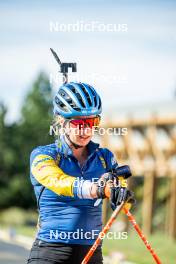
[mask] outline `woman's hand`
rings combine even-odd
[[[105,198],[109,198],[111,206],[111,207],[113,210],[124,201],[125,203],[131,196],[132,198],[132,192],[127,189],[127,181],[121,178],[120,179],[111,173],[104,173],[98,182],[93,184],[91,190],[92,199],[93,198],[100,198],[104,199]]]

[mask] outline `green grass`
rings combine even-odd
[[[143,242],[139,237],[137,233],[132,229],[128,235],[128,239],[105,239],[103,243],[103,255],[108,255],[112,252],[116,251],[121,252],[126,256],[126,260],[130,261],[136,264],[150,264],[155,263],[150,253],[146,248]],[[175,242],[162,233],[155,233],[147,238],[152,247],[156,252],[160,258],[163,264],[176,264],[176,240]],[[16,226],[15,229],[17,234],[19,234],[35,238],[36,227],[24,226]],[[1,228],[5,229],[9,228],[6,226],[2,226],[1,224]]]
[[[37,229],[36,227],[26,226],[27,225],[15,226],[12,225],[10,226],[2,224],[0,225],[0,229],[4,230],[8,232],[9,232],[12,227],[15,231],[17,235],[22,235],[34,238],[36,233]]]
[[[19,234],[26,236],[33,237],[34,239],[37,229],[36,227],[24,226],[18,226],[20,227],[16,227],[16,232]]]
[[[103,245],[103,254],[107,256],[110,252],[117,251],[123,252],[126,257],[127,260],[137,264],[150,264],[154,263],[153,259],[150,253],[146,248],[143,242],[139,237],[137,233],[133,230],[128,234],[128,238],[124,240],[123,239],[109,240],[105,239]],[[151,236],[147,237],[152,247],[156,252],[160,258],[162,262],[162,264],[176,264],[176,240],[175,242],[162,233],[156,233]],[[22,235],[29,236],[34,238],[37,229],[34,227],[25,226],[21,226],[16,228],[17,233]]]
[[[15,230],[16,234],[19,234],[27,236],[34,237],[37,229],[36,230],[35,223],[37,223],[38,213],[35,211],[29,210],[25,210],[20,208],[14,207],[12,207],[5,210],[0,211],[0,230],[1,228],[8,231],[9,231],[10,228],[13,228]]]
[[[123,252],[126,257],[127,260],[137,264],[150,264],[155,263],[152,257],[152,256],[145,246],[143,242],[139,237],[137,233],[133,230],[128,234],[128,238],[124,240],[120,239],[112,240],[105,239],[104,241],[103,248],[103,255],[107,255],[114,251]],[[162,264],[176,264],[176,242],[170,239],[166,236],[161,233],[157,233],[153,235],[148,237],[148,240],[152,247],[156,252],[160,258],[162,262]]]
[[[131,227],[128,234],[128,238],[124,240],[122,239],[114,239],[104,240],[103,249],[103,255],[109,255],[110,253],[115,251],[124,253],[127,260],[137,264],[150,264],[154,263],[153,259],[150,253],[146,248],[143,242],[133,228]],[[27,225],[27,222],[37,222],[37,214],[35,211],[29,212],[31,211],[25,211],[18,208],[11,208],[0,213],[0,228],[8,230],[10,226],[11,227],[15,228],[17,234],[28,236],[34,238],[37,230],[35,226],[31,226]],[[147,237],[149,242],[160,258],[163,264],[176,264],[176,240],[175,242],[162,233],[157,232],[151,236]]]

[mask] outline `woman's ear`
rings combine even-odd
[[[58,118],[58,120],[57,120],[60,125],[62,126],[63,124],[65,119],[63,119],[65,118],[59,115]]]
[[[55,126],[62,125],[64,122],[64,118],[63,117],[59,115],[55,115],[53,119],[53,125]]]

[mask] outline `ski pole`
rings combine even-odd
[[[147,248],[152,255],[154,259],[157,264],[161,264],[161,262],[159,258],[152,248],[151,246],[144,235],[142,231],[136,222],[135,218],[134,217],[130,212],[129,210],[125,208],[125,207],[124,205],[123,210],[127,216],[129,220],[130,221],[144,243]]]
[[[82,264],[87,264],[90,259],[94,253],[96,249],[101,242],[104,238],[105,235],[109,230],[117,216],[120,212],[124,204],[124,202],[122,202],[114,211],[111,216],[107,223],[99,234],[96,240],[86,255],[81,263]]]

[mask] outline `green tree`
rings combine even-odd
[[[7,109],[1,102],[0,107],[0,191],[1,195],[0,204],[0,208],[4,208],[9,206],[11,199],[11,191],[9,187],[14,177],[14,173],[16,170],[15,163],[16,165],[16,159],[17,155],[15,147],[13,143],[14,139],[14,135],[18,135],[17,134],[18,127],[16,123],[11,124],[7,125],[5,121],[7,112]]]
[[[19,126],[19,141],[15,143],[19,148],[19,155],[22,159],[20,174],[18,178],[19,184],[23,182],[24,190],[22,193],[23,199],[23,206],[34,206],[34,197],[31,184],[29,178],[29,160],[30,154],[33,148],[39,145],[43,145],[51,143],[53,139],[49,134],[49,129],[51,121],[52,115],[52,92],[50,84],[47,75],[44,73],[40,73],[38,77],[34,82],[31,91],[27,95],[24,100],[21,115],[21,120]]]
[[[39,145],[43,145],[48,144],[54,140],[49,134],[49,128],[52,116],[52,93],[48,78],[45,73],[40,73],[36,80],[34,82],[31,89],[24,99],[24,100],[21,112],[21,120],[10,125],[5,125],[5,118],[7,110],[1,103],[0,108],[0,189],[1,193],[0,208],[3,208],[11,206],[18,206],[26,208],[35,207],[35,201],[29,177],[29,160],[30,154],[33,148]]]
[[[28,154],[28,151],[35,147],[37,145],[41,145],[51,141],[53,139],[49,135],[49,127],[51,122],[52,112],[52,93],[48,78],[45,73],[40,73],[38,77],[34,83],[31,91],[27,95],[24,101],[22,109],[22,116],[20,124],[21,136],[25,139],[24,146],[26,149],[25,153]]]

